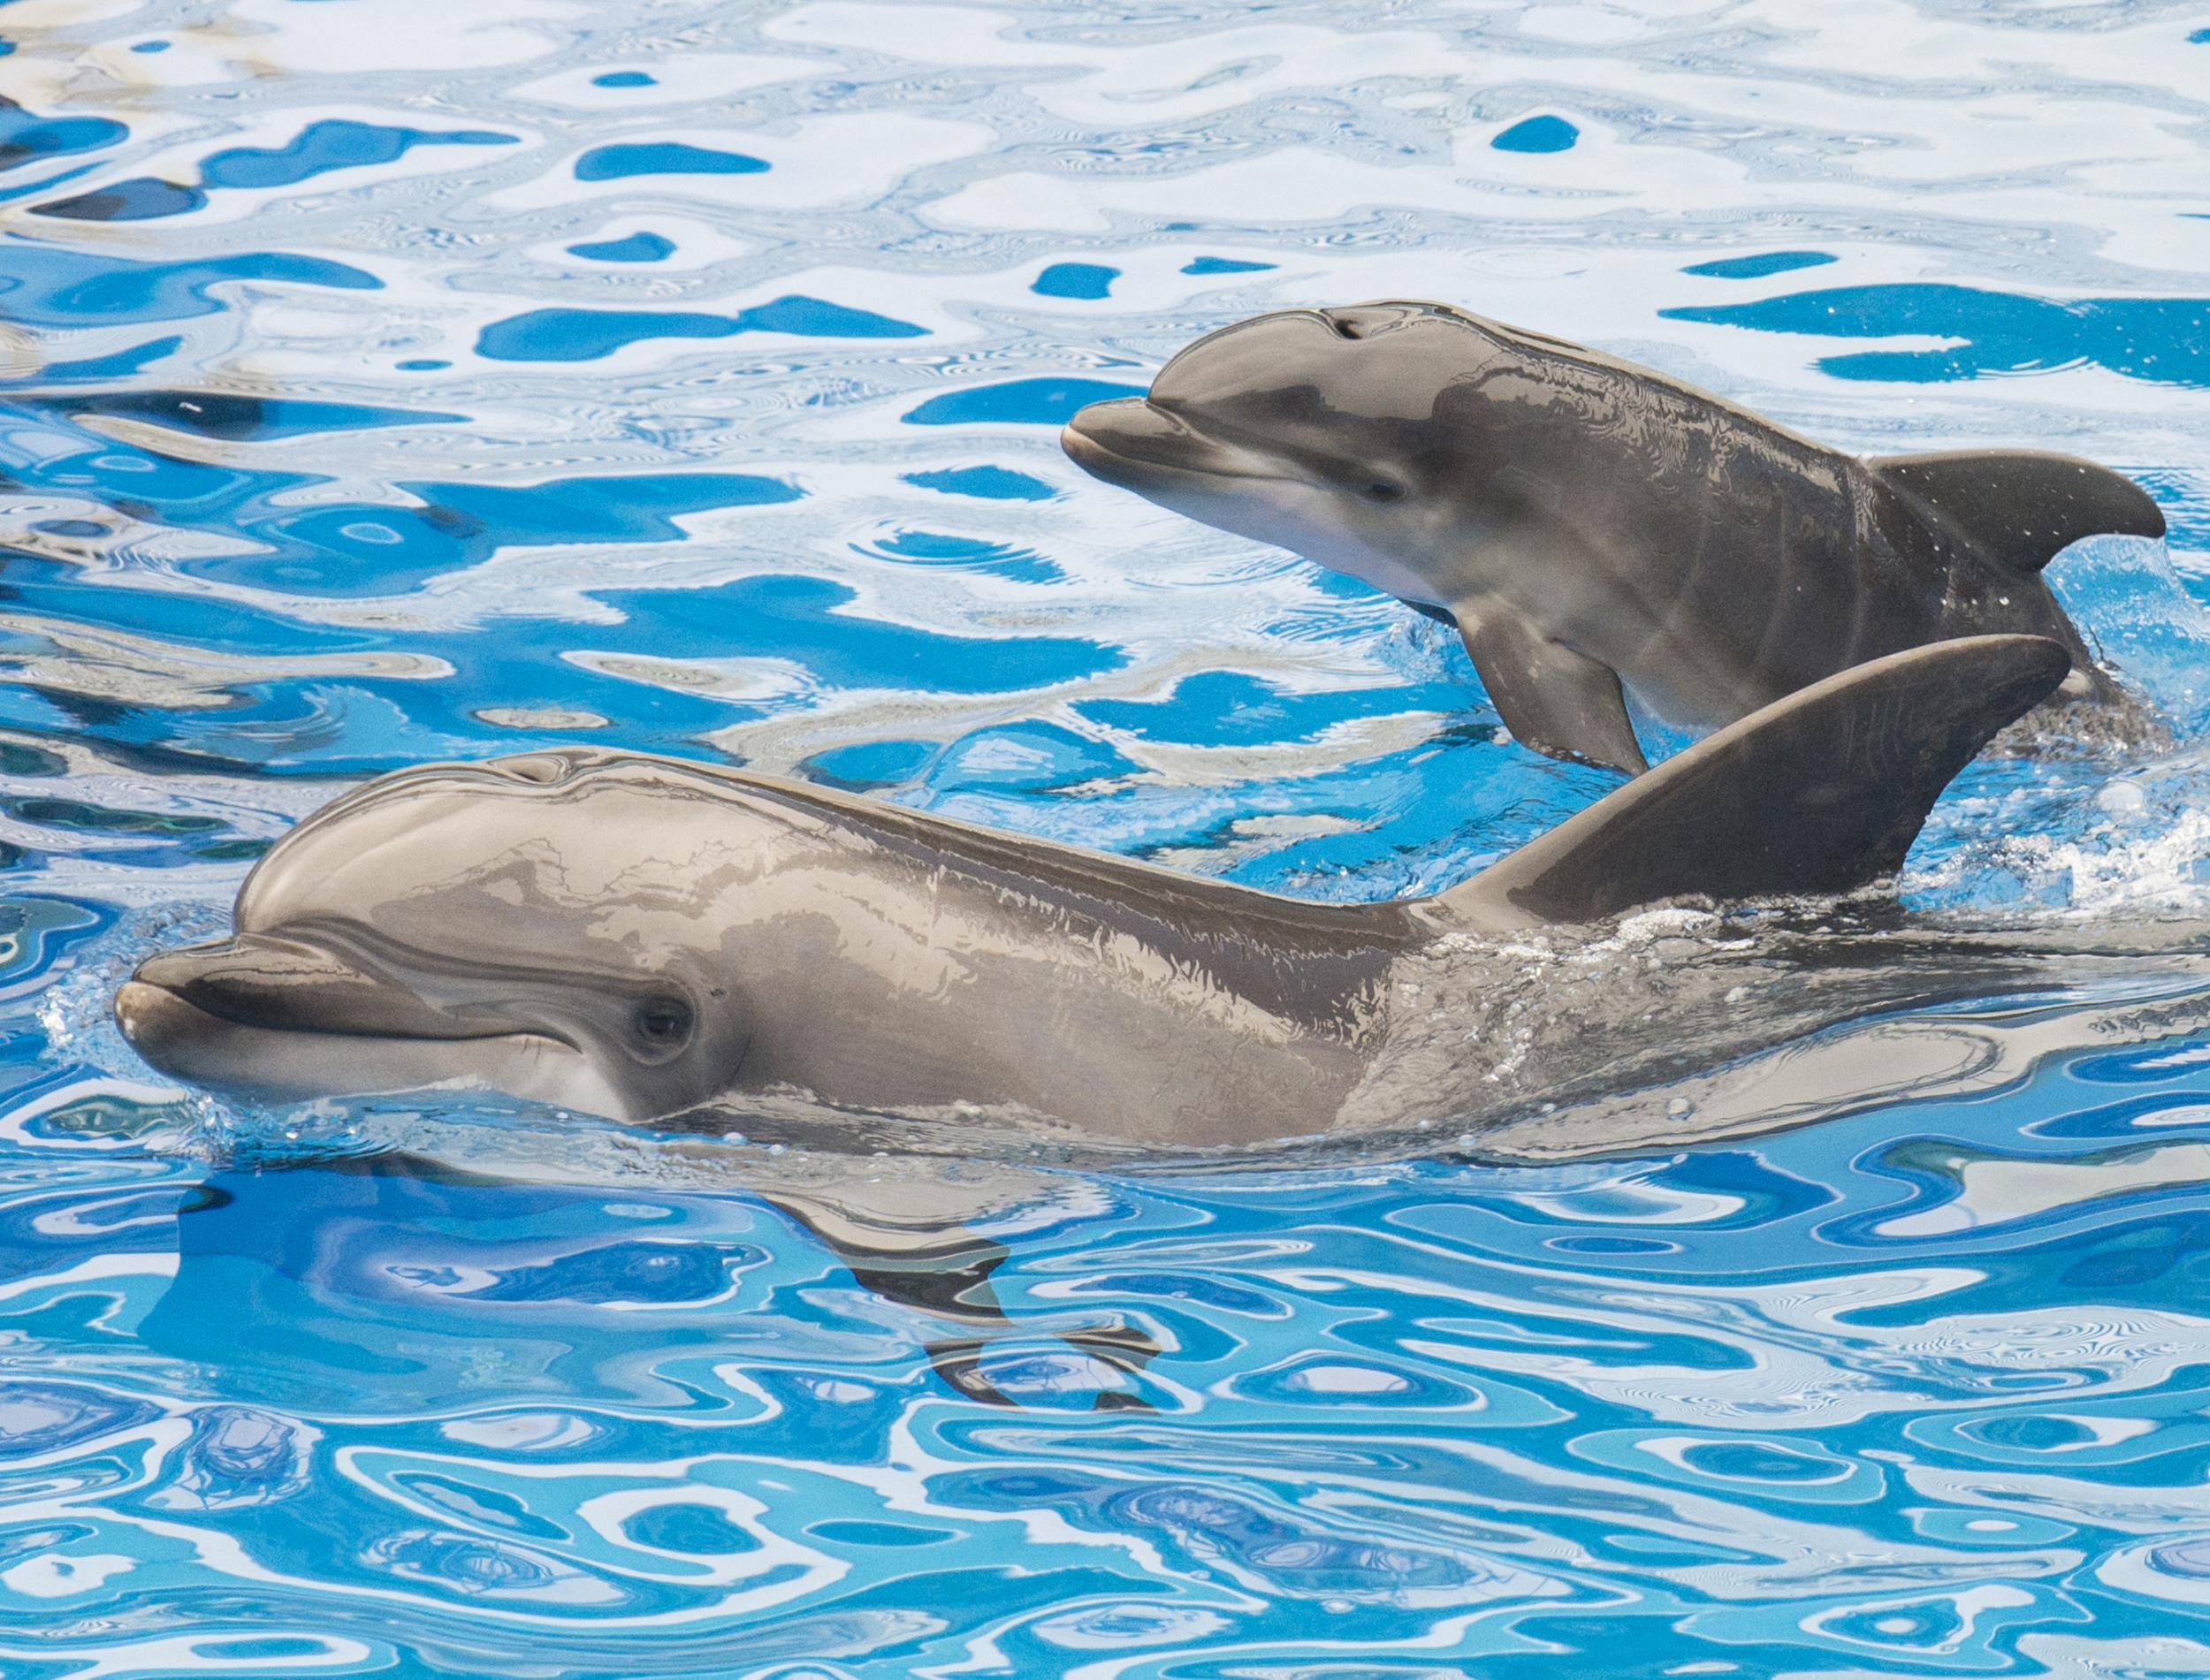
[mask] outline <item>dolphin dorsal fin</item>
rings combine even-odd
[[[1932,643],[1861,665],[1795,693],[1726,727],[1615,791],[1444,897],[1444,907],[1485,928],[1595,921],[1666,900],[1835,894],[1895,873],[1939,792],[1991,737],[2052,692],[2069,670],[2069,655],[2059,643],[2039,637],[1999,635]]]
[[[1878,458],[1867,463],[1878,475],[1932,518],[2020,575],[2036,574],[2061,550],[2084,536],[2107,533],[2161,538],[2166,523],[2155,501],[2131,479],[2091,461],[2060,453],[2020,450],[1955,452]]]

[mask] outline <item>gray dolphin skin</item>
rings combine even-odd
[[[1064,451],[1090,474],[1207,523],[1297,552],[1456,623],[1496,711],[1521,744],[1548,754],[1639,773],[1646,764],[1623,702],[1622,685],[1662,720],[1690,729],[1718,727],[1835,672],[1902,649],[1973,634],[2031,634],[2060,642],[2073,660],[2067,696],[2127,706],[2039,574],[2064,545],[2093,533],[2162,536],[2166,524],[2153,498],[2126,477],[2069,455],[2000,449],[1861,460],[1804,438],[1717,397],[1602,353],[1429,302],[1387,301],[1264,315],[1204,337],[1170,360],[1145,397],[1089,405],[1064,428]]]
[[[364,785],[299,825],[255,864],[236,902],[232,939],[148,958],[116,996],[115,1017],[145,1059],[178,1078],[274,1100],[467,1084],[633,1122],[796,1094],[843,1114],[1017,1121],[1133,1145],[1223,1145],[1343,1129],[1408,1125],[1488,1099],[1500,1078],[1558,1084],[1561,1068],[1624,1053],[1574,1000],[1554,1029],[1484,1032],[1484,1011],[1527,1006],[1528,940],[1668,901],[1844,893],[1895,871],[1941,788],[1987,740],[2053,691],[2071,665],[2066,647],[2044,638],[1999,635],[1906,650],[1813,685],[1703,741],[1457,887],[1421,901],[1317,905],[748,772],[650,756],[573,749],[401,772]],[[1654,1004],[1629,988],[1608,992],[1657,1054],[1678,1053]]]

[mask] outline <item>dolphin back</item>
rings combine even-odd
[[[1725,728],[1614,792],[1443,898],[1447,908],[1484,926],[1595,921],[1665,900],[1837,894],[1897,872],[1939,793],[1992,737],[2054,691],[2069,670],[2069,654],[2056,642],[2028,635],[1989,635],[1932,643],[1861,665],[1793,694]]]

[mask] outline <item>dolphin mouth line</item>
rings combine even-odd
[[[165,1007],[189,1011],[208,1020],[248,1031],[304,1038],[323,1038],[362,1042],[414,1045],[480,1044],[502,1040],[525,1045],[532,1041],[581,1055],[583,1048],[563,1034],[534,1027],[507,1027],[478,1030],[459,1030],[448,1032],[406,1032],[350,1029],[337,1025],[297,1025],[246,1019],[209,1007],[158,982],[132,978],[118,988],[116,1002],[122,1008],[132,992],[155,994]]]
[[[1063,438],[1074,440],[1075,446],[1101,457],[1137,468],[1175,474],[1208,482],[1284,483],[1297,482],[1292,473],[1236,470],[1191,463],[1119,448],[1070,422],[1063,430]],[[1244,450],[1244,446],[1200,430],[1178,414],[1147,397],[1139,399],[1147,408],[1170,420],[1185,438],[1217,448]]]

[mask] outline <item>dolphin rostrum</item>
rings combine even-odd
[[[630,1121],[797,1097],[842,1114],[988,1121],[1136,1146],[1229,1144],[1459,1115],[1515,1086],[1680,1050],[1676,998],[1617,991],[1566,1001],[1549,1025],[1527,1026],[1527,945],[1552,926],[1599,923],[1664,901],[1844,893],[1896,870],[1939,792],[1989,738],[2054,691],[2070,665],[2067,648],[2045,638],[1993,635],[1904,650],[1814,684],[1705,739],[1452,890],[1416,901],[1314,904],[780,779],[656,756],[572,749],[397,772],[369,783],[301,824],[256,863],[236,901],[232,939],[148,958],[115,999],[117,1021],[145,1059],[179,1078],[275,1100],[462,1083]],[[1482,1029],[1497,1008],[1521,1010],[1510,1031]],[[1772,986],[1787,1010],[1803,980]]]
[[[1725,725],[1820,678],[1904,648],[1979,633],[2032,634],[2061,642],[2072,660],[2068,697],[2131,704],[2090,653],[2039,574],[2060,549],[2090,534],[2164,535],[2155,501],[2129,479],[2082,459],[2001,449],[1862,459],[1827,448],[1654,370],[1433,303],[1390,301],[1268,314],[1209,334],[1171,358],[1145,396],[1085,407],[1063,430],[1065,452],[1094,475],[1216,527],[1295,551],[1456,623],[1491,702],[1513,737],[1536,750],[1637,773],[1646,764],[1623,703],[1622,685],[1662,720],[1693,730]]]

